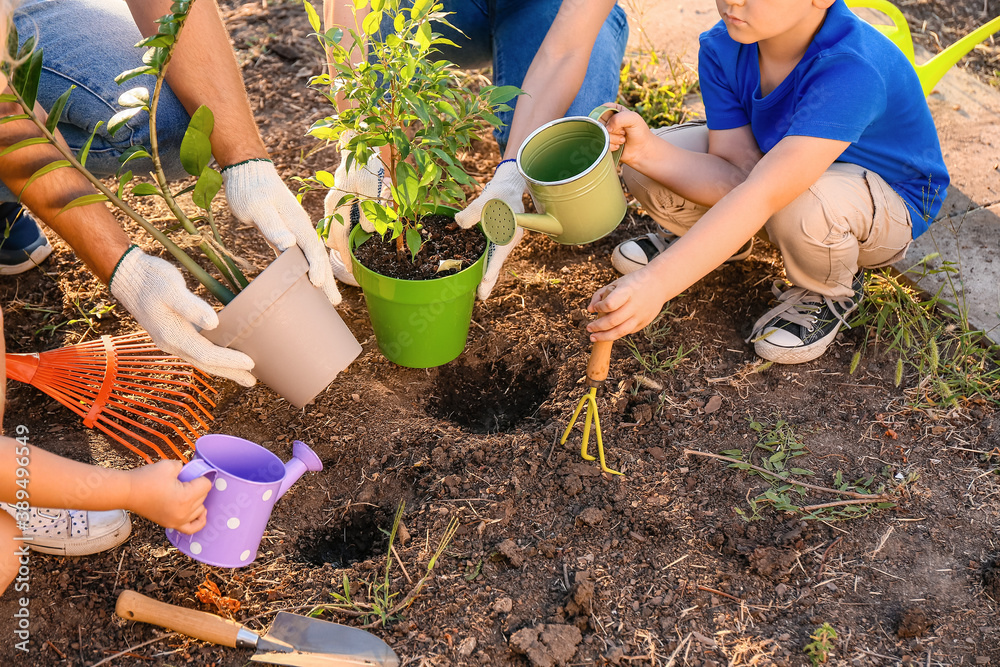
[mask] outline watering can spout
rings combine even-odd
[[[548,214],[533,214],[517,213],[505,202],[499,199],[495,199],[488,202],[484,208],[481,217],[481,221],[484,233],[489,240],[498,245],[505,245],[510,242],[514,235],[517,226],[552,236],[560,236],[563,232],[563,227],[556,218]]]
[[[307,445],[300,441],[293,441],[293,457],[285,465],[285,474],[278,492],[278,498],[282,497],[291,486],[307,471],[319,472],[324,468],[317,454]]]

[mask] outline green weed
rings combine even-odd
[[[992,343],[979,331],[972,330],[960,304],[943,298],[942,291],[926,299],[887,268],[870,273],[866,280],[866,297],[851,323],[851,327],[864,327],[864,340],[851,362],[850,371],[854,374],[864,354],[881,351],[895,358],[894,383],[899,387],[907,380],[906,393],[911,406],[920,409],[956,407],[974,399],[982,399],[1000,404],[1000,347]],[[918,279],[934,274],[945,274],[945,283],[958,293],[952,281],[960,266],[947,260],[937,269],[930,269],[927,263],[939,256],[932,253],[905,272]]]
[[[696,344],[685,349],[682,342],[674,352],[668,352],[665,348],[670,332],[670,327],[667,321],[669,306],[660,313],[656,319],[641,331],[641,335],[645,340],[641,346],[630,336],[626,341],[629,349],[633,356],[645,372],[650,374],[671,372],[687,357],[699,348]]]
[[[834,648],[833,640],[837,639],[837,632],[829,623],[825,622],[809,636],[813,641],[806,645],[803,650],[813,666],[815,667],[826,662]]]
[[[750,419],[749,427],[759,436],[748,455],[739,449],[725,450],[722,454],[738,461],[729,466],[744,471],[749,475],[758,475],[770,484],[770,489],[747,501],[749,511],[736,507],[735,512],[746,522],[763,519],[763,509],[770,507],[778,511],[799,515],[804,520],[846,520],[866,516],[877,510],[895,506],[893,502],[868,502],[856,504],[840,504],[840,501],[822,506],[802,504],[800,499],[806,495],[807,489],[802,482],[796,482],[792,475],[802,477],[815,475],[814,471],[791,464],[794,459],[808,453],[804,443],[791,424],[776,414],[771,421]],[[842,472],[838,471],[834,476],[832,487],[823,487],[829,492],[841,492],[845,494],[862,494],[866,496],[881,496],[886,492],[887,484],[875,485],[876,477],[872,475],[845,483]],[[911,475],[899,486],[912,482],[916,475]],[[892,472],[886,469],[883,473],[885,477],[892,479]]]
[[[690,119],[691,113],[685,103],[687,97],[698,91],[698,77],[694,69],[681,63],[679,58],[659,54],[645,30],[645,3],[641,0],[626,0],[624,5],[632,25],[639,37],[640,51],[629,56],[622,67],[620,77],[619,103],[638,113],[652,129],[680,123]]]
[[[402,599],[397,602],[402,592],[394,587],[391,574],[393,560],[398,557],[394,545],[403,514],[405,503],[400,503],[388,535],[389,541],[386,556],[386,562],[383,575],[373,582],[367,582],[367,595],[365,600],[354,599],[351,592],[353,587],[347,572],[343,574],[340,592],[330,592],[336,603],[318,606],[310,612],[310,616],[320,616],[325,610],[361,618],[367,627],[382,626],[389,622],[397,619],[400,612],[410,605],[433,575],[436,564],[452,539],[459,526],[458,519],[453,517],[447,526],[436,548],[427,565],[423,576]]]

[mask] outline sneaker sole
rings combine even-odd
[[[122,522],[111,531],[99,536],[87,540],[79,539],[53,540],[39,542],[38,538],[26,542],[33,551],[46,554],[64,556],[80,556],[91,555],[109,550],[120,545],[126,541],[130,535],[132,527],[131,520],[126,512]]]
[[[624,275],[637,271],[645,267],[648,264],[641,264],[625,257],[619,250],[621,244],[614,249],[611,258],[612,267],[621,274]],[[723,264],[727,264],[746,260],[752,253],[754,243],[752,238],[746,249],[741,251],[727,259]]]
[[[53,249],[51,245],[47,243],[38,247],[27,256],[25,261],[15,265],[0,265],[0,275],[17,275],[28,271],[34,268],[40,264],[51,255]]]
[[[779,346],[769,343],[766,338],[755,342],[754,348],[757,355],[767,360],[781,364],[796,364],[809,362],[823,355],[832,343],[838,332],[839,328],[823,338],[807,346],[791,347],[793,348]]]

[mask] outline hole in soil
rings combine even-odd
[[[309,529],[303,532],[297,540],[294,560],[319,566],[329,562],[336,569],[346,567],[356,562],[364,561],[376,554],[384,552],[387,547],[387,535],[381,530],[391,530],[393,516],[387,509],[379,508],[352,510],[341,520],[330,525]]]
[[[551,385],[548,377],[542,373],[539,362],[530,362],[512,373],[501,359],[492,363],[474,366],[460,365],[448,366],[441,371],[428,406],[428,412],[438,418],[452,422],[473,433],[487,434],[510,431],[524,419],[530,417],[551,394]]]

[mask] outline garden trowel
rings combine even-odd
[[[398,667],[399,659],[390,647],[375,635],[356,628],[285,612],[278,612],[267,633],[261,636],[234,621],[211,614],[157,601],[133,591],[123,591],[118,598],[115,611],[120,618],[153,624],[213,643],[236,648],[252,648],[257,650],[250,660],[294,667]]]

